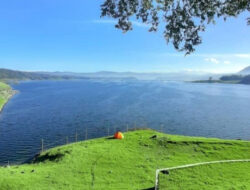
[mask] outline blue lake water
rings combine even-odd
[[[86,135],[86,129],[88,134],[87,138],[95,138],[111,134],[116,130],[125,130],[127,123],[130,128],[148,127],[161,130],[167,133],[185,135],[223,138],[230,139],[250,139],[250,86],[244,85],[218,84],[202,84],[174,82],[146,81],[114,82],[107,82],[81,80],[77,81],[44,81],[22,82],[12,87],[20,92],[12,98],[6,106],[0,116],[0,164],[6,164],[9,160],[11,164],[23,162],[31,158],[41,150],[41,139],[44,139],[44,148],[49,148],[61,144],[65,144],[68,138],[69,143],[75,141],[77,136],[77,140],[83,140]]]

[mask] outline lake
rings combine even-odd
[[[105,136],[109,134],[113,134],[115,130],[121,130],[126,131],[127,127],[130,128],[148,127],[166,132],[170,134],[176,134],[194,136],[215,137],[229,139],[250,139],[250,86],[244,85],[222,84],[203,84],[179,82],[147,81],[122,81],[118,82],[104,81],[76,80],[77,81],[39,81],[23,82],[11,86],[20,92],[12,98],[6,106],[0,116],[0,165],[6,164],[9,160],[10,164],[21,163],[30,159],[41,150],[41,140],[43,139],[44,149],[75,141]]]

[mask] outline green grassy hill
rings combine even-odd
[[[8,100],[13,94],[14,92],[9,85],[8,85],[4,83],[0,82],[0,111],[1,111],[3,107]]]
[[[181,169],[170,171],[168,175],[161,173],[159,177],[159,189],[176,190],[180,190],[184,189],[189,190],[199,189],[206,190],[216,189],[223,190],[246,190],[250,189],[250,163],[243,162],[241,163],[222,163],[218,164],[206,165],[190,168]]]
[[[149,130],[140,130],[125,133],[125,140],[116,140],[109,138],[103,138],[85,141],[54,148],[43,153],[34,159],[34,163],[4,168],[0,168],[0,189],[17,190],[56,190],[60,189],[65,190],[72,189],[76,190],[95,189],[100,190],[105,189],[150,189],[154,186],[156,169],[206,161],[234,159],[250,159],[250,142],[233,140],[225,140],[201,138],[178,136],[164,134]],[[213,170],[206,167],[199,168],[196,172],[197,179],[202,180],[208,178],[206,174],[219,176],[218,170],[223,169],[224,172],[230,172],[222,180],[235,180],[230,174],[231,165],[227,164],[223,164]],[[226,183],[228,189],[236,189],[232,185],[245,185],[249,189],[249,182],[243,184],[246,177],[245,170],[249,169],[249,163],[242,164],[239,167],[238,177],[244,179],[241,181],[236,180],[235,183]],[[175,182],[170,184],[174,190],[177,184],[182,184],[181,177],[189,178],[189,172],[185,172],[180,175],[170,175]],[[184,183],[183,189],[188,189],[188,183]],[[218,189],[213,184],[211,183],[210,189]],[[194,186],[201,190],[203,186]]]

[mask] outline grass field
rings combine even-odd
[[[12,91],[11,87],[6,84],[2,82],[0,82],[0,111],[1,111],[3,107],[8,100],[13,94],[13,89]]]
[[[75,190],[95,189],[99,190],[106,189],[150,189],[154,187],[156,169],[170,167],[199,162],[219,160],[246,159],[250,159],[250,142],[235,140],[225,140],[200,138],[168,135],[149,130],[140,130],[125,133],[125,140],[116,140],[109,138],[103,138],[91,140],[54,148],[43,153],[34,159],[33,163],[23,165],[0,168],[0,190],[20,190],[57,190],[59,189],[66,190],[70,189]],[[193,185],[194,189],[203,189],[200,187],[205,187],[208,182],[210,189],[226,189],[229,185],[231,189],[237,189],[237,187],[245,188],[244,185],[249,189],[250,187],[248,182],[244,184],[244,182],[250,175],[245,173],[249,168],[249,164],[242,164],[233,165],[227,164],[212,166],[216,168],[204,167],[196,168],[195,173],[191,173],[187,170],[181,170],[168,176],[160,176],[166,179],[166,185],[171,185],[172,189],[176,189],[180,185],[185,189],[189,189],[189,179],[197,180],[199,185]],[[232,175],[233,169],[237,169],[237,178]],[[220,180],[228,180],[224,187]],[[151,138],[154,134],[158,137]],[[215,186],[219,184],[221,188]],[[183,179],[188,182],[182,182]],[[220,171],[223,171],[223,176]]]
[[[159,178],[159,189],[177,190],[184,189],[188,190],[199,189],[209,190],[213,189],[224,190],[246,190],[250,189],[250,162],[243,163],[225,163],[199,166],[190,168],[181,169],[170,171],[168,175],[160,173]]]

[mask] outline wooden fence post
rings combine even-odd
[[[78,138],[77,140],[78,135],[76,130],[75,138],[75,142],[77,142]]]
[[[42,154],[44,150],[44,141],[45,140],[41,139],[41,150]]]
[[[85,134],[85,140],[89,139],[88,138],[88,131],[86,127]]]

